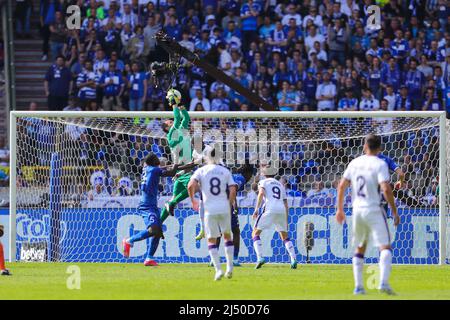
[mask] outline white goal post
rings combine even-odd
[[[190,112],[192,139],[200,137],[201,141],[223,142],[225,165],[236,169],[247,159],[257,165],[276,162],[277,175],[288,185],[293,227],[289,230],[297,245],[301,262],[305,259],[303,224],[314,221],[316,245],[308,255],[313,263],[350,263],[348,229],[336,225],[332,219],[335,201],[335,183],[350,160],[361,153],[361,140],[368,133],[380,134],[386,147],[385,152],[396,161],[407,174],[408,186],[402,191],[397,191],[398,201],[405,218],[405,225],[394,234],[394,263],[419,264],[449,264],[449,222],[448,169],[450,158],[448,145],[449,123],[444,112],[433,111],[401,112],[389,111],[355,112]],[[119,236],[140,228],[140,222],[134,211],[138,196],[139,162],[147,152],[157,150],[170,164],[170,156],[164,143],[164,135],[160,128],[165,119],[173,118],[173,112],[80,112],[12,111],[10,115],[10,200],[9,253],[10,261],[27,260],[22,254],[25,243],[44,243],[47,261],[125,262],[118,249]],[[175,215],[167,220],[167,239],[157,253],[163,262],[204,262],[208,258],[204,244],[196,245],[193,237],[198,229],[197,219],[188,205],[180,205]],[[254,257],[253,249],[248,244],[251,225],[252,189],[255,183],[250,183],[240,196],[241,248],[243,262],[250,262]],[[276,235],[271,234],[268,243],[273,248],[266,248],[270,262],[285,262],[284,252]],[[93,175],[98,171],[103,173],[101,187],[106,196],[96,199],[88,189],[94,188]],[[119,179],[126,177],[132,185],[122,187],[131,190],[123,195]],[[144,243],[133,258],[132,262],[140,261],[146,249]],[[171,196],[171,190],[161,192],[166,198]]]

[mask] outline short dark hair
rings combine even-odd
[[[370,151],[375,151],[381,148],[381,137],[374,134],[370,134],[365,137],[365,142],[367,145]]]
[[[152,152],[150,152],[145,158],[144,160],[147,165],[150,166],[155,166],[159,165],[159,159],[157,155]]]

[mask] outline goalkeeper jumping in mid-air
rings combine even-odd
[[[163,129],[167,134],[167,138],[168,144],[171,150],[173,164],[184,165],[192,163],[192,154],[191,139],[189,130],[190,126],[190,118],[188,113],[184,106],[181,105],[181,93],[174,89],[170,89],[167,93],[166,98],[168,101],[169,106],[173,108],[174,117],[173,121],[168,119],[163,125]],[[173,188],[173,195],[171,200],[166,203],[161,213],[161,222],[165,221],[169,215],[174,215],[174,210],[176,205],[189,197],[187,189],[192,173],[189,169],[185,171],[180,171],[177,173]]]

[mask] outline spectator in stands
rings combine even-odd
[[[99,81],[98,75],[94,73],[93,68],[93,64],[91,60],[86,60],[84,64],[84,68],[82,72],[78,76],[76,81],[76,85],[78,90],[78,97],[82,106],[84,110],[90,110],[92,105],[91,103],[96,101],[97,93],[97,88]]]
[[[385,99],[388,103],[388,110],[391,111],[395,110],[396,108],[396,101],[397,97],[395,93],[394,92],[393,88],[391,85],[387,85],[386,88],[386,95],[382,98]]]
[[[82,111],[81,107],[79,106],[77,97],[72,95],[70,97],[69,95],[68,105],[62,110],[65,111]]]
[[[89,201],[93,201],[98,199],[110,197],[110,195],[107,190],[107,189],[104,184],[104,178],[103,178],[99,176],[94,180],[93,187],[88,193],[88,199]]]
[[[9,167],[10,157],[10,152],[8,147],[7,144],[6,138],[2,136],[0,136],[0,166],[5,167]]]
[[[359,103],[359,110],[362,111],[376,111],[380,109],[380,104],[379,100],[374,97],[370,88],[367,88],[363,90],[363,95],[361,100]]]
[[[413,110],[420,110],[422,103],[422,95],[424,91],[425,78],[422,72],[417,69],[417,60],[414,58],[410,58],[409,69],[405,75],[405,84],[408,90],[408,96],[412,102]]]
[[[121,73],[116,68],[116,63],[113,61],[109,61],[109,69],[103,73],[99,81],[99,85],[103,90],[103,99],[102,103],[104,111],[118,110],[122,109],[122,101],[121,101],[125,86]]]
[[[16,32],[17,38],[31,38],[30,27],[30,19],[33,7],[33,3],[32,0],[16,0],[15,16],[16,26]]]
[[[68,97],[72,87],[72,76],[70,71],[65,65],[65,60],[63,56],[58,56],[55,61],[55,63],[48,70],[45,76],[44,86],[49,110],[54,111],[59,111],[66,107],[68,101]]]
[[[345,92],[345,97],[339,100],[338,105],[338,111],[357,111],[358,109],[358,101],[357,99],[353,97],[353,89],[347,89]]]
[[[132,62],[132,68],[131,73],[128,78],[129,98],[129,107],[130,111],[142,111],[147,95],[147,78],[144,72],[142,72],[137,62]]]
[[[345,53],[347,48],[347,44],[350,38],[348,26],[344,27],[340,19],[334,19],[334,27],[328,26],[328,36],[329,58],[331,60],[336,59],[340,64],[344,64],[345,60]]]
[[[211,111],[230,111],[230,101],[226,96],[226,92],[224,88],[223,87],[219,87],[218,89],[217,87],[216,97],[212,100],[211,105]]]
[[[317,99],[318,103],[317,108],[318,106],[318,111],[331,111],[335,110],[335,98],[337,94],[336,90],[336,86],[330,81],[331,76],[327,71],[323,75],[323,83],[318,85],[315,95],[316,100]]]
[[[46,61],[48,58],[49,45],[49,41],[51,33],[50,29],[50,25],[55,22],[55,15],[56,11],[60,9],[60,2],[56,0],[42,0],[40,3],[40,10],[39,8],[40,15],[39,20],[40,18],[40,23],[41,33],[43,37],[42,56],[42,61]]]
[[[134,195],[133,185],[132,181],[129,177],[125,176],[122,176],[118,181],[118,185],[113,194],[115,196],[123,197],[124,196],[130,196]]]
[[[397,96],[396,101],[396,110],[403,111],[408,111],[413,110],[413,105],[408,95],[408,89],[405,85],[401,85],[400,92]]]
[[[203,91],[200,86],[197,86],[193,89],[195,89],[195,97],[191,100],[189,110],[192,111],[196,110],[197,108],[197,104],[200,103],[203,109],[207,111],[211,111],[211,107],[209,99],[205,97]]]
[[[443,100],[439,99],[435,93],[435,89],[433,87],[429,87],[426,89],[426,93],[423,105],[422,110],[427,111],[441,111],[443,110],[442,101]]]
[[[50,38],[51,56],[54,60],[58,55],[62,54],[62,50],[66,41],[66,36],[67,32],[65,20],[61,11],[56,11],[55,16],[55,21],[49,25],[50,34]]]
[[[258,36],[257,30],[258,24],[257,18],[263,9],[260,3],[256,1],[252,0],[248,0],[247,2],[242,4],[240,11],[241,23],[242,23],[243,45],[243,49],[245,52],[248,48],[250,43],[257,40]]]
[[[138,61],[145,62],[146,58],[150,51],[150,48],[147,41],[145,41],[143,30],[142,26],[138,25],[134,28],[134,35],[129,40],[127,44],[126,51],[131,61]]]
[[[287,81],[283,81],[281,90],[277,93],[277,98],[280,111],[293,111],[297,109],[300,102],[296,99],[296,95],[294,91],[290,89],[290,83]]]
[[[314,181],[311,189],[307,192],[306,196],[312,201],[323,201],[328,198],[332,198],[333,196],[329,189],[325,188],[324,182],[320,180],[315,180],[317,181]]]

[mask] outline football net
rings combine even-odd
[[[334,218],[338,182],[347,164],[362,153],[363,137],[370,132],[383,137],[383,154],[393,159],[405,175],[406,187],[393,190],[402,223],[395,229],[389,211],[387,223],[392,239],[394,263],[415,264],[429,264],[448,263],[449,233],[449,218],[446,168],[449,162],[444,114],[429,112],[403,113],[388,112],[292,113],[270,112],[191,113],[190,136],[195,146],[213,143],[222,147],[224,164],[236,172],[247,160],[259,170],[238,195],[241,236],[240,262],[256,262],[256,256],[251,243],[252,215],[256,199],[257,183],[261,177],[259,169],[264,166],[271,168],[286,187],[290,209],[289,220],[289,234],[295,245],[299,262],[324,263],[350,263],[353,251],[351,240],[351,218],[341,227]],[[124,258],[121,251],[121,240],[143,229],[144,222],[137,209],[140,197],[139,187],[143,158],[152,151],[162,159],[162,165],[171,164],[172,158],[162,126],[163,122],[172,118],[172,112],[122,113],[87,112],[83,113],[13,112],[11,119],[12,158],[11,179],[11,259],[22,261],[32,260],[94,262],[142,262],[147,251],[147,241],[136,242],[129,259]],[[174,217],[170,216],[164,223],[164,237],[155,256],[160,262],[208,262],[207,242],[194,239],[200,228],[198,214],[191,209],[188,199],[177,205]],[[269,262],[288,262],[289,258],[279,237],[273,229],[262,233],[263,253]],[[172,197],[173,178],[161,178],[159,208]],[[351,215],[351,197],[349,191],[344,198],[347,215]],[[370,249],[367,254],[369,261],[378,257],[377,249]],[[305,237],[312,234],[314,245],[305,246]],[[313,233],[305,232],[305,223],[313,226]],[[392,171],[392,183],[398,180],[398,174]]]

